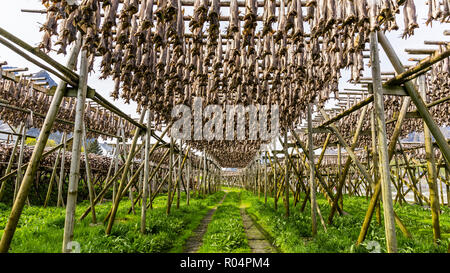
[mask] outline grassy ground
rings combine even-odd
[[[92,252],[97,253],[138,252],[181,252],[184,242],[192,233],[206,213],[223,197],[224,192],[218,192],[205,198],[192,198],[189,206],[185,206],[185,198],[183,194],[180,208],[176,209],[174,203],[170,216],[166,215],[167,196],[158,196],[154,201],[154,210],[148,210],[147,223],[147,235],[140,235],[140,208],[136,206],[136,214],[127,214],[131,204],[127,199],[122,201],[117,214],[115,223],[110,236],[105,236],[105,228],[103,224],[92,226],[90,215],[75,225],[74,240],[80,244],[82,253]],[[13,239],[10,252],[33,253],[56,253],[61,252],[65,215],[65,209],[53,207],[44,208],[33,206],[26,206],[20,219],[19,224]],[[1,236],[11,209],[0,202],[0,236]],[[96,210],[98,222],[102,221],[110,209],[111,202],[96,206]],[[86,201],[77,206],[77,219],[89,205]]]
[[[223,203],[219,205],[210,222],[203,238],[203,244],[198,252],[202,253],[249,253],[251,250],[248,244],[240,212],[239,203],[240,205],[240,193],[235,191],[228,192],[228,194]]]
[[[243,190],[241,195],[242,201],[247,210],[258,218],[258,223],[265,228],[274,239],[277,246],[284,252],[294,253],[341,252],[369,252],[373,250],[368,242],[375,241],[381,246],[381,252],[386,252],[383,218],[379,226],[373,217],[365,243],[357,247],[353,245],[357,240],[368,204],[367,200],[363,197],[344,197],[344,211],[350,214],[344,216],[335,216],[333,225],[327,227],[326,234],[318,219],[319,231],[314,239],[311,235],[311,228],[310,207],[308,202],[304,212],[300,213],[300,203],[295,208],[291,198],[290,203],[291,216],[286,219],[284,215],[285,211],[282,198],[279,200],[277,212],[273,207],[273,198],[268,198],[268,204],[264,205],[264,197],[259,198],[252,193]],[[440,219],[440,224],[442,236],[442,243],[438,247],[433,244],[433,236],[431,226],[431,210],[414,205],[394,206],[395,210],[414,238],[408,240],[397,227],[397,237],[399,252],[412,252],[416,253],[423,252],[447,252],[450,235],[450,209],[442,206],[442,213]],[[329,205],[323,196],[318,195],[318,205],[326,222],[329,213]]]

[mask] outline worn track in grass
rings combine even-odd
[[[218,206],[223,202],[226,197],[228,193],[226,192],[222,199],[215,207],[210,210],[202,220],[199,225],[194,231],[192,236],[188,238],[185,244],[183,253],[197,253],[203,243],[203,237],[207,230],[207,228],[211,220],[213,215],[217,209]]]
[[[255,223],[252,218],[248,215],[244,208],[241,208],[241,214],[245,230],[247,237],[248,243],[253,253],[275,253],[279,252],[269,241],[260,229]]]

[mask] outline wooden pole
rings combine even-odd
[[[371,65],[373,84],[374,104],[375,108],[377,131],[379,158],[379,167],[384,214],[387,252],[392,253],[397,252],[397,242],[395,228],[395,220],[393,208],[391,186],[390,179],[388,147],[386,136],[386,129],[384,113],[384,102],[382,85],[378,44],[377,32],[371,32],[370,37]]]
[[[115,218],[119,205],[122,196],[121,195],[126,182],[126,178],[131,164],[135,154],[136,144],[137,146],[137,141],[142,131],[141,127],[137,127],[132,142],[124,167],[116,197],[113,204],[107,227],[105,231],[106,235],[110,235]],[[147,111],[143,110],[140,119],[139,123],[142,123],[146,112]]]
[[[21,143],[19,151],[18,165],[17,172],[16,180],[15,185],[13,199],[13,203],[16,199],[17,193],[20,186],[20,183],[22,179],[22,165],[23,161],[24,151],[26,136],[26,126],[21,126],[22,131],[21,132],[22,136],[21,137]]]
[[[144,165],[144,175],[142,189],[141,215],[140,231],[143,235],[145,233],[146,225],[146,220],[147,200],[148,196],[151,196],[151,187],[149,187],[149,181],[150,161],[149,154],[151,143],[151,137],[152,133],[151,122],[152,114],[149,108],[147,111],[147,132],[145,138],[145,142]]]
[[[378,162],[379,158],[378,160],[377,143],[377,129],[375,121],[375,110],[374,108],[371,114],[371,129],[372,147],[372,151],[373,171],[373,175],[374,183],[371,183],[372,189],[375,193],[376,184],[376,181],[379,181],[379,175],[378,171],[379,169]],[[381,206],[379,201],[377,201],[376,208],[376,219],[378,224],[381,224]]]
[[[311,211],[312,233],[312,237],[316,236],[317,232],[317,204],[316,197],[315,174],[315,169],[314,154],[313,147],[312,124],[312,106],[310,102],[308,105],[307,117],[308,129],[308,142],[309,158],[310,164],[309,162],[310,172],[310,193]]]
[[[85,161],[85,165],[87,182],[89,197],[90,204],[92,209],[92,223],[95,224],[97,223],[96,217],[94,201],[94,194],[95,190],[93,184],[92,174],[91,172],[88,154],[87,147],[87,141],[85,123],[83,120],[82,133],[82,138],[84,149]]]
[[[14,162],[15,156],[16,151],[19,143],[20,139],[21,136],[18,136],[15,141],[11,154],[9,160],[5,173],[5,175],[11,172],[12,167]],[[6,186],[8,179],[5,179],[1,185],[0,190],[0,199],[1,201],[5,192]],[[25,125],[22,123],[19,131],[22,131],[22,127]]]
[[[181,160],[182,154],[181,152],[182,148],[182,140],[180,140],[179,145],[180,145],[179,148],[178,158],[179,158],[178,165],[178,169],[177,188],[177,200],[176,207],[178,210],[180,206],[181,192],[181,188],[182,170],[181,164],[182,158]]]
[[[169,163],[169,168],[168,175],[169,173],[168,182],[167,205],[166,212],[168,216],[170,214],[171,206],[171,191],[173,176],[173,171],[174,151],[174,141],[172,135],[170,138],[170,144]]]
[[[62,146],[61,165],[59,180],[58,184],[57,203],[57,207],[64,206],[62,191],[65,175],[65,162],[66,142],[66,132],[63,132],[62,139],[63,146]]]
[[[186,178],[187,176],[187,183],[186,181],[187,186],[186,199],[186,205],[189,205],[190,200],[190,196],[191,178],[192,172],[191,170],[192,166],[191,157],[189,157],[188,160],[187,173]],[[188,152],[190,155],[190,149],[189,147]]]
[[[266,150],[264,160],[264,198],[265,206],[267,203],[267,184],[268,180],[267,169],[267,159],[268,153]]]
[[[59,164],[59,162],[61,151],[61,147],[58,151],[58,153],[54,164],[53,167],[49,182],[48,189],[44,203],[43,207],[46,208],[50,199],[51,194],[53,186],[53,182],[55,179],[57,168]]]
[[[31,157],[30,162],[26,170],[25,175],[18,193],[18,195],[12,209],[0,243],[0,253],[6,253],[9,249],[10,245],[21,214],[30,189],[38,168],[38,166],[53,125],[67,86],[67,82],[61,81],[58,85],[45,119],[36,144]],[[71,70],[75,67],[75,63],[81,46],[81,36],[80,33],[77,37],[77,41],[72,51],[68,61],[67,68]]]
[[[429,111],[420,95],[411,82],[405,82],[404,84],[406,91],[417,108],[417,110],[429,129],[441,151],[448,165],[450,165],[450,147],[447,142],[439,127],[433,119]],[[377,32],[379,42],[382,46],[394,68],[398,74],[405,72],[405,69],[385,35],[381,32]]]
[[[439,219],[440,209],[438,193],[437,182],[437,176],[433,149],[431,132],[429,128],[424,121],[424,134],[425,148],[427,164],[428,178],[427,180],[429,188],[429,198],[431,206],[432,221],[433,235],[434,243],[437,244],[441,237]],[[422,75],[418,77],[418,83],[420,95],[421,95],[423,100],[426,101],[427,91],[425,77],[426,76]]]
[[[288,217],[289,217],[289,189],[290,181],[289,166],[289,162],[288,143],[288,137],[287,128],[284,133],[284,147],[285,161],[284,159],[285,165],[285,210],[286,208],[285,216]]]
[[[334,199],[330,210],[330,214],[328,220],[328,224],[331,224],[335,213],[339,205],[339,202],[342,198],[342,190],[344,186],[346,177],[350,168],[351,160],[350,156],[347,159],[344,166],[343,172],[340,171],[341,167],[341,154],[340,149],[341,151],[341,145],[339,145],[338,148],[339,175],[338,185],[337,185],[335,198]],[[350,148],[351,150],[355,149],[357,145],[357,141],[361,132],[362,128],[365,118],[367,110],[367,107],[364,107],[360,116],[358,120],[357,126],[355,132],[353,136],[352,143]]]
[[[62,249],[63,254],[72,252],[72,249],[68,247],[69,243],[73,241],[73,234],[75,222],[75,214],[78,189],[78,184],[80,176],[80,161],[82,138],[82,132],[85,108],[86,95],[87,91],[88,69],[88,59],[86,50],[82,50],[81,55],[80,70],[80,80],[78,84],[77,100],[76,109],[74,130],[73,134],[72,157],[70,169],[68,193],[67,197],[65,222]]]

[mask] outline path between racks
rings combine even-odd
[[[258,228],[255,224],[253,220],[246,212],[244,208],[241,208],[240,210],[245,232],[247,236],[248,243],[253,253],[278,253],[277,249],[268,241],[266,237]]]
[[[187,239],[184,249],[184,253],[197,253],[203,243],[203,238],[205,233],[214,213],[219,205],[222,204],[228,193],[227,191],[221,200],[215,207],[210,210],[202,220],[199,225],[195,230],[192,236]]]

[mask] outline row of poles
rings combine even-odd
[[[286,130],[284,140],[278,139],[283,144],[284,166],[280,164],[278,157],[267,153],[244,170],[240,179],[233,178],[234,184],[248,189],[259,195],[263,189],[266,204],[269,191],[273,197],[276,210],[279,197],[284,195],[286,217],[289,216],[289,196],[291,190],[294,196],[294,204],[298,201],[300,191],[305,192],[306,197],[301,207],[302,212],[307,201],[311,203],[312,235],[317,234],[318,217],[326,231],[326,226],[317,203],[316,197],[317,187],[325,195],[331,208],[327,223],[331,224],[336,213],[343,214],[342,195],[353,163],[357,171],[354,184],[350,175],[347,190],[351,193],[357,192],[359,187],[364,184],[370,201],[357,242],[358,245],[364,241],[373,215],[376,209],[377,218],[380,222],[380,201],[383,202],[383,210],[387,252],[397,252],[396,223],[406,237],[410,238],[411,234],[393,210],[392,184],[397,188],[396,200],[405,200],[401,188],[404,183],[414,194],[415,199],[428,203],[431,208],[432,225],[434,242],[438,244],[441,238],[439,220],[440,209],[437,177],[446,184],[447,198],[449,189],[448,176],[450,157],[449,145],[436,123],[432,118],[425,103],[427,86],[423,75],[418,75],[416,86],[411,80],[404,83],[406,94],[391,139],[387,140],[383,93],[380,65],[379,48],[380,43],[398,75],[405,74],[405,69],[388,40],[382,32],[372,32],[370,36],[370,52],[372,76],[372,83],[368,85],[374,96],[369,100],[365,100],[351,143],[347,142],[340,131],[333,123],[340,119],[332,120],[323,109],[319,109],[331,131],[338,139],[338,164],[333,182],[329,174],[323,175],[321,166],[331,133],[329,133],[322,148],[322,152],[316,163],[313,145],[312,103],[308,105],[307,122],[308,141],[307,146],[302,142],[292,127],[290,131],[295,138],[294,149],[297,153],[298,161],[294,165],[294,157],[288,153],[289,144]],[[415,106],[424,123],[424,128],[426,159],[426,179],[429,190],[429,198],[425,197],[419,189],[421,177],[425,176],[425,172],[421,175],[416,171],[421,166],[411,167],[399,141],[402,125],[411,101]],[[358,138],[361,133],[363,121],[370,113],[372,140],[371,148],[372,154],[372,175],[367,171],[369,160],[365,167],[355,153]],[[396,153],[397,144],[400,149],[405,169],[403,176],[407,173],[411,183],[400,177],[400,168],[396,157],[397,164],[391,166],[390,162]],[[436,164],[433,149],[432,136],[442,154],[442,169],[446,175],[445,179],[439,176],[441,169]],[[347,159],[341,166],[341,147],[347,152]],[[374,111],[367,114],[367,104],[374,102]],[[290,181],[292,169],[297,180],[294,187]],[[270,162],[271,172],[267,172],[267,162]],[[305,170],[309,170],[309,180],[305,181],[308,176]],[[442,189],[440,201],[444,202]],[[352,184],[353,190],[348,188]]]
[[[94,189],[88,160],[85,159],[86,169],[86,180],[88,188],[90,206],[82,215],[79,220],[83,219],[90,213],[95,224],[96,220],[95,205],[101,201],[112,185],[113,195],[112,206],[104,221],[106,225],[105,231],[108,236],[111,232],[119,205],[125,194],[129,192],[133,210],[139,199],[141,203],[141,215],[140,232],[145,233],[146,228],[146,210],[152,207],[152,201],[157,193],[161,191],[163,184],[167,184],[167,211],[168,215],[176,195],[176,205],[179,209],[181,196],[181,185],[187,194],[186,201],[189,205],[191,187],[197,195],[209,194],[217,191],[220,185],[219,169],[204,153],[201,166],[193,166],[189,147],[182,153],[182,144],[177,147],[172,137],[169,145],[161,144],[163,138],[170,128],[170,123],[157,139],[155,143],[151,144],[151,138],[154,133],[151,126],[151,111],[143,111],[131,143],[126,152],[126,146],[122,147],[126,157],[122,167],[118,169],[119,143],[119,138],[116,138],[116,145],[114,154],[103,189],[97,195]],[[71,245],[73,239],[76,220],[75,215],[80,178],[81,146],[86,147],[86,131],[84,125],[84,112],[87,94],[88,66],[87,52],[82,47],[83,41],[79,33],[76,42],[72,49],[65,67],[72,72],[75,70],[78,57],[80,56],[80,73],[77,86],[77,101],[73,135],[70,139],[63,139],[63,143],[44,153],[44,149],[48,140],[60,106],[67,89],[67,81],[61,80],[58,84],[35,146],[30,160],[22,177],[22,169],[17,169],[16,188],[13,206],[0,243],[0,252],[8,252],[12,239],[32,185],[38,171],[40,162],[43,157],[62,148],[64,154],[67,143],[72,141],[72,158],[70,164],[69,179],[66,204],[66,210],[62,252],[72,252]],[[166,174],[154,192],[149,184],[162,169],[163,161],[169,156],[169,164]],[[133,163],[142,146],[138,146],[138,141],[141,137],[145,139],[144,152],[144,158],[137,170],[133,172]],[[154,151],[162,146],[169,146],[159,163],[152,169],[150,164]],[[142,172],[142,177],[139,195],[134,200],[131,190]],[[61,173],[58,185],[58,205],[63,203],[61,191],[63,175]],[[21,152],[24,141],[27,136],[22,136]],[[110,178],[111,169],[114,164],[114,174]],[[146,126],[141,126],[146,116],[147,122]],[[122,129],[122,139],[125,143],[124,133]],[[87,159],[87,149],[83,149]],[[17,166],[22,168],[22,161]],[[63,164],[60,172],[64,171]],[[22,128],[22,134],[26,131]]]

